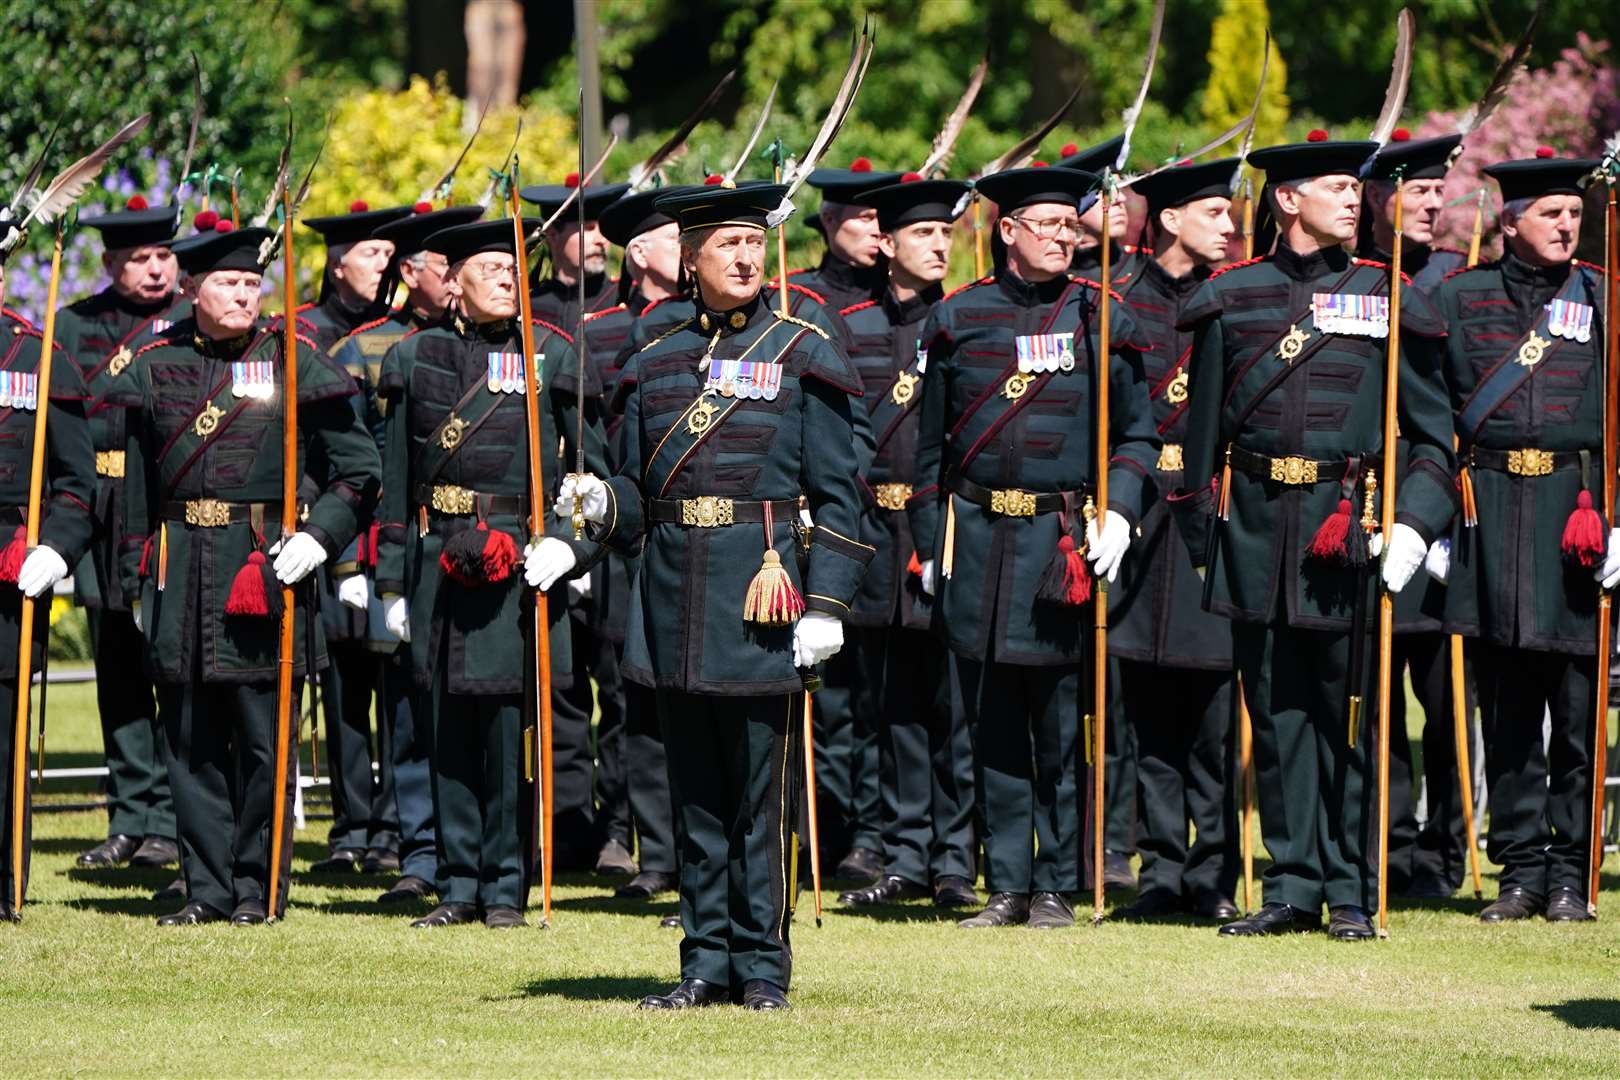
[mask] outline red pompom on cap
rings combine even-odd
[[[1555,157],[1555,152],[1553,148],[1546,146],[1541,146],[1536,149],[1535,153],[1535,157],[1539,159],[1549,159]]]
[[[710,174],[704,178],[703,182],[705,186],[719,186],[724,184],[724,178],[722,174]]]
[[[200,232],[212,230],[220,219],[219,214],[212,210],[203,210],[194,217],[194,226]]]
[[[1031,162],[1029,167],[1034,168],[1044,168],[1049,167],[1047,162],[1042,160],[1035,160]]]
[[[231,220],[222,218],[213,225],[213,231],[219,234],[224,234],[233,231],[235,227]]]
[[[900,183],[908,183],[921,181],[923,178],[919,172],[912,171],[908,171],[901,176]]]
[[[413,211],[420,214],[425,213],[433,212],[433,206],[431,202],[427,201],[421,201],[414,204]]]
[[[350,203],[348,208],[350,213],[361,213],[369,211],[369,205],[365,200],[357,199]]]
[[[872,171],[873,167],[872,163],[869,158],[862,156],[854,159],[850,165],[850,171],[860,173],[868,173]]]
[[[580,185],[580,175],[577,171],[568,173],[564,180],[564,186],[570,188],[578,188]]]
[[[143,195],[137,193],[129,198],[126,204],[126,209],[132,211],[144,211],[149,209],[149,203]]]
[[[1307,141],[1312,143],[1328,141],[1328,133],[1322,129],[1312,129],[1307,136]]]
[[[1060,157],[1066,158],[1076,155],[1079,151],[1077,144],[1071,142],[1063,145],[1060,150]]]
[[[1406,142],[1411,140],[1411,132],[1405,128],[1397,128],[1391,134],[1391,142]]]

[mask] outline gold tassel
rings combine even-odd
[[[1219,518],[1224,521],[1228,519],[1231,482],[1230,445],[1228,445],[1225,456],[1219,484],[1217,513]]]
[[[943,547],[940,559],[940,578],[949,580],[952,576],[954,564],[954,548],[956,525],[954,506],[954,496],[947,494],[946,520]]]
[[[160,523],[158,550],[157,589],[160,593],[166,589],[167,566],[167,559],[168,555],[166,522]]]
[[[803,599],[795,588],[778,554],[772,547],[765,551],[762,566],[749,584],[745,600],[744,620],[767,626],[779,627],[792,624],[804,611]]]
[[[1478,525],[1478,514],[1470,466],[1462,465],[1459,470],[1459,476],[1463,521],[1464,527],[1474,527]]]
[[[1369,535],[1379,532],[1381,526],[1376,511],[1375,497],[1378,486],[1376,471],[1369,468],[1367,472],[1364,488],[1364,505],[1360,524]]]

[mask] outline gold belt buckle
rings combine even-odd
[[[991,492],[991,509],[993,513],[1011,517],[1031,517],[1035,515],[1036,499],[1035,494],[1017,489],[996,489]]]
[[[230,522],[230,504],[216,498],[203,498],[205,499],[188,500],[185,505],[185,521],[188,525],[211,528],[227,526]]]
[[[112,478],[121,478],[125,476],[125,451],[110,450],[95,452],[95,468],[97,475]]]
[[[459,515],[469,515],[475,511],[475,494],[473,490],[456,485],[446,485],[436,485],[432,488],[430,502],[432,509],[442,514]]]
[[[1510,450],[1507,454],[1507,471],[1513,474],[1528,477],[1537,477],[1549,475],[1554,471],[1554,457],[1552,452],[1538,449],[1529,448],[1518,450]]]
[[[681,524],[706,528],[734,525],[734,504],[732,499],[710,496],[704,496],[695,498],[681,500]]]
[[[1288,456],[1283,458],[1273,458],[1270,462],[1270,479],[1290,486],[1311,485],[1318,482],[1318,462],[1297,456]]]
[[[1162,448],[1156,463],[1157,471],[1168,472],[1179,472],[1184,470],[1183,444],[1165,443]]]
[[[880,508],[892,511],[900,511],[904,509],[907,501],[913,493],[913,485],[901,483],[881,483],[874,486],[875,500]]]

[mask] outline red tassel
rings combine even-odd
[[[1350,531],[1352,506],[1348,499],[1340,499],[1336,511],[1327,517],[1317,531],[1308,549],[1308,555],[1330,561],[1348,562],[1347,539]]]
[[[916,551],[914,550],[910,557],[906,567],[906,572],[911,575],[921,576],[922,568]]]
[[[248,556],[245,564],[234,577],[225,606],[225,615],[253,617],[279,616],[282,610],[280,584],[273,579],[273,568],[262,551],[254,550]]]
[[[149,563],[153,550],[155,535],[148,535],[143,542],[138,569],[138,576],[143,579],[147,576]]]
[[[1576,509],[1570,514],[1563,532],[1561,546],[1565,555],[1583,567],[1594,567],[1604,554],[1605,540],[1602,519],[1594,508],[1590,492],[1584,489],[1579,492]],[[0,563],[0,573],[3,573],[4,563]]]
[[[475,528],[463,531],[446,543],[440,557],[440,566],[446,575],[463,587],[472,588],[505,580],[518,564],[519,554],[514,540],[502,531],[489,529],[486,522],[480,521]]]
[[[498,530],[489,530],[482,522],[479,527],[486,530],[486,539],[482,558],[485,578],[488,582],[495,583],[506,580],[519,563],[519,554],[515,541],[505,532]]]
[[[1090,601],[1092,593],[1092,577],[1084,558],[1070,535],[1065,533],[1061,538],[1037,586],[1036,599],[1066,606],[1081,606]]]
[[[26,557],[26,532],[24,527],[18,525],[11,540],[0,554],[0,581],[15,584],[18,579],[21,567]]]

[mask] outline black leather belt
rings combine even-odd
[[[1064,510],[1066,503],[1073,506],[1081,491],[1049,492],[1031,492],[1020,489],[990,489],[959,475],[952,474],[946,483],[950,490],[968,501],[999,515],[1013,517],[1025,517]]]
[[[528,509],[528,499],[522,496],[490,494],[452,484],[427,485],[419,483],[414,490],[417,505],[435,513],[456,516],[470,516],[476,513],[524,515]]]
[[[16,526],[24,524],[25,514],[24,508],[15,506],[0,506],[0,524]]]
[[[1530,477],[1550,475],[1555,472],[1581,468],[1581,451],[1549,451],[1529,448],[1511,450],[1491,449],[1475,447],[1469,451],[1468,463],[1476,467]]]
[[[164,520],[179,522],[198,527],[213,528],[254,521],[279,523],[281,511],[280,502],[233,502],[212,498],[201,498],[189,500],[172,500],[161,503],[160,514]]]
[[[674,523],[702,528],[721,527],[739,523],[762,523],[765,518],[765,508],[769,506],[773,519],[785,523],[798,522],[799,499],[764,501],[737,500],[725,497],[701,496],[681,499],[652,499],[648,501],[648,516],[651,521],[661,523]]]
[[[1324,482],[1334,482],[1344,478],[1350,466],[1349,460],[1323,461],[1296,456],[1273,457],[1252,452],[1236,445],[1230,445],[1228,453],[1228,461],[1232,467],[1248,474],[1291,486],[1309,486]],[[1357,459],[1362,469],[1376,463],[1376,458],[1370,455]]]

